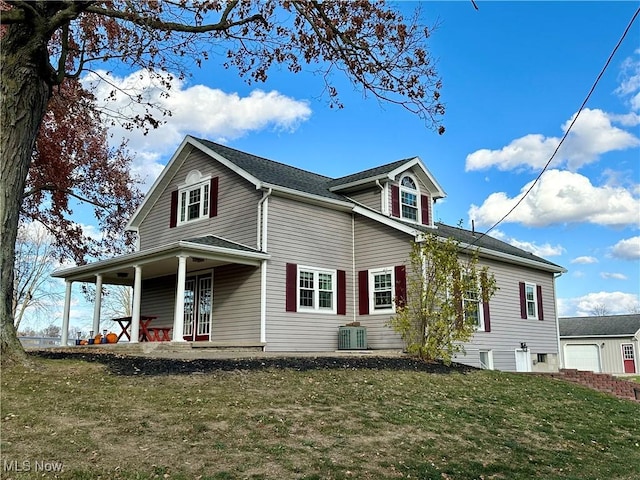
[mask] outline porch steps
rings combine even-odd
[[[589,371],[585,371],[574,369],[562,369],[557,373],[544,373],[543,375],[575,383],[606,393],[622,398],[633,400],[640,401],[640,384],[624,380],[605,373],[596,373]]]

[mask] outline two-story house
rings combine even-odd
[[[135,289],[130,331],[137,332],[145,318],[154,318],[153,325],[171,328],[171,341],[254,344],[270,351],[334,351],[338,345],[338,328],[354,321],[366,328],[368,349],[402,349],[402,340],[387,324],[395,312],[395,299],[405,295],[408,258],[412,243],[428,231],[478,248],[481,263],[489,267],[497,279],[498,292],[479,309],[478,329],[459,361],[472,365],[505,370],[558,370],[558,350],[555,277],[565,271],[562,267],[488,236],[434,222],[433,204],[446,193],[419,158],[409,158],[337,179],[324,176],[189,136],[181,144],[126,227],[138,233],[138,251],[99,262],[58,271],[53,275],[67,280],[67,291],[63,317],[63,343],[67,341],[72,282],[131,285]],[[100,299],[97,295],[93,329],[99,331]]]

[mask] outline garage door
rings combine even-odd
[[[565,345],[565,368],[569,368],[596,372],[600,372],[599,349],[597,345]]]

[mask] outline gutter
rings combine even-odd
[[[267,218],[267,211],[264,215],[264,220],[263,218],[262,209],[263,205],[271,195],[273,191],[273,188],[269,187],[266,193],[263,189],[263,196],[258,203],[257,218],[257,250],[264,251],[263,245],[266,245],[266,240],[267,228],[266,224]],[[262,225],[263,221],[266,222],[264,226]]]

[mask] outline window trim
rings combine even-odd
[[[539,317],[538,307],[537,288],[537,284],[532,283],[524,282],[525,287],[524,288],[524,299],[526,311],[527,319],[538,319]],[[529,300],[527,296],[527,291],[530,286],[533,293],[533,299]],[[533,303],[534,310],[534,314],[530,316],[529,309],[529,303]]]
[[[493,370],[495,369],[494,365],[493,352],[492,348],[487,350],[479,350],[479,360],[480,368],[482,369]],[[482,366],[484,365],[483,364],[481,356],[482,353],[486,353],[487,355],[488,360],[488,364],[486,364],[486,368]]]
[[[368,293],[369,313],[370,315],[391,314],[396,312],[396,303],[395,299],[396,295],[396,282],[395,267],[391,266],[390,267],[378,268],[368,270]],[[381,274],[391,274],[391,307],[387,308],[375,308],[375,276]]]
[[[473,302],[477,304],[478,322],[475,326],[476,331],[483,332],[485,331],[484,306],[483,293],[480,286],[478,287],[476,293],[476,298],[474,299],[468,297],[467,295],[468,291],[462,292],[463,317],[466,323],[467,313],[466,302]]]
[[[196,183],[180,186],[178,190],[177,213],[177,218],[176,225],[190,224],[210,217],[210,207],[212,191],[211,190],[211,177],[205,177]],[[191,192],[199,189],[200,197],[199,216],[196,218],[188,219],[188,211],[189,203],[188,198]],[[186,205],[183,199],[183,196],[186,200]],[[205,196],[205,190],[207,194]]]
[[[399,213],[399,218],[405,221],[418,223],[418,224],[422,223],[422,196],[417,179],[411,173],[403,173],[398,184],[399,189],[398,191]],[[415,208],[416,213],[416,217],[415,219],[404,216],[403,207],[405,204],[403,201],[403,190],[415,196],[416,205],[414,206],[406,205],[410,208]],[[408,178],[415,184],[415,189],[403,185],[403,179]]]
[[[338,292],[338,274],[336,269],[330,269],[314,267],[302,265],[297,265],[296,280],[296,311],[301,312],[308,312],[326,314],[337,314]],[[301,272],[308,272],[314,274],[313,297],[313,307],[300,305],[300,278]],[[319,303],[320,292],[319,285],[319,274],[327,274],[331,275],[332,308],[320,308]]]

